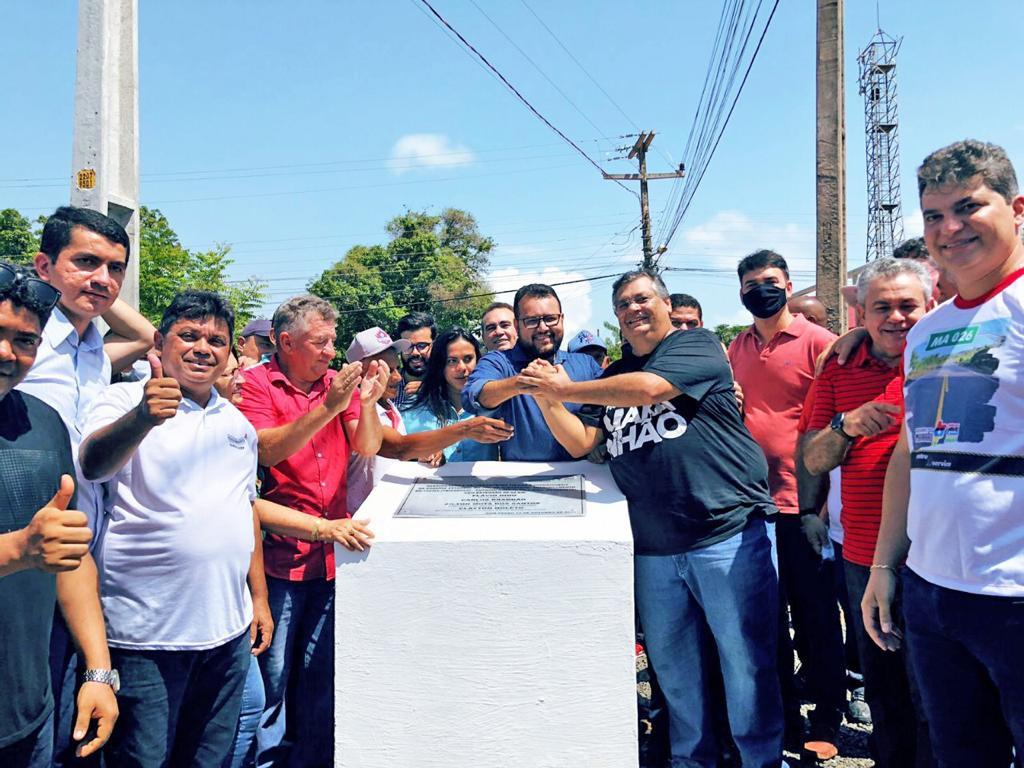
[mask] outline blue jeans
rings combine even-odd
[[[249,635],[247,631],[238,637],[212,649],[200,651],[148,651],[110,648],[112,662],[119,671],[122,683],[118,698],[120,717],[103,752],[106,765],[112,768],[160,768],[164,766],[206,768],[220,765],[229,752],[238,722],[244,684],[251,657]]]
[[[1024,754],[1024,665],[1020,659],[1024,634],[1024,599],[972,594],[936,586],[905,568],[903,572],[903,607],[908,655],[920,694],[935,756],[942,768],[1009,766],[1012,746],[1019,757]]]
[[[227,759],[223,762],[223,768],[252,768],[255,763],[255,745],[256,735],[265,705],[265,691],[257,657],[252,655],[244,685],[240,715],[233,743]]]
[[[333,766],[334,724],[334,582],[321,579],[306,581],[288,581],[267,576],[269,603],[275,626],[274,638],[271,647],[259,657],[266,695],[266,705],[257,735],[257,765],[261,768],[308,768]],[[289,706],[297,710],[290,716],[286,713]]]
[[[0,765],[4,768],[51,768],[52,764],[53,742],[53,720],[51,716],[46,718],[33,734],[5,747],[0,747]]]
[[[713,710],[707,695],[708,631],[718,649],[731,731],[745,768],[778,768],[782,755],[783,718],[777,666],[777,628],[778,585],[770,557],[770,546],[763,521],[757,520],[728,540],[677,555],[635,556],[635,586],[638,609],[645,634],[649,656],[663,690],[670,713],[671,768],[714,768],[718,754],[713,725]]]

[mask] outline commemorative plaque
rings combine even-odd
[[[584,475],[563,475],[558,476],[484,477],[458,476],[417,478],[401,505],[395,513],[395,517],[440,518],[512,517],[529,516],[552,517],[581,517],[585,515]]]

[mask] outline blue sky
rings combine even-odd
[[[269,281],[271,309],[355,245],[385,241],[384,223],[404,209],[465,208],[498,243],[490,282],[497,289],[513,289],[525,281],[559,282],[620,272],[640,258],[637,198],[601,177],[439,28],[416,0],[357,2],[239,0],[140,2],[141,202],[161,209],[189,248],[232,243],[236,278],[256,275]],[[436,8],[495,64],[538,109],[612,173],[633,171],[625,161],[605,161],[636,127],[657,130],[649,170],[670,170],[682,157],[718,23],[720,3],[644,0],[635,2],[507,0],[435,0]],[[750,320],[739,304],[734,266],[745,253],[768,246],[788,257],[798,289],[814,280],[814,3],[783,0],[719,148],[663,263],[673,268],[713,268],[712,274],[666,273],[668,287],[700,298],[709,324]],[[880,5],[882,27],[903,41],[898,67],[903,198],[908,236],[920,230],[913,170],[928,151],[967,135],[1000,143],[1024,169],[1024,112],[1014,76],[1024,5],[1017,0],[979,0],[968,5],[950,0],[891,0]],[[4,0],[0,17],[7,33],[0,53],[5,161],[0,177],[0,208],[13,207],[35,217],[67,201],[70,174],[77,11],[71,0]],[[849,263],[864,262],[865,198],[863,104],[856,85],[856,55],[877,29],[875,2],[846,0],[846,66]],[[611,318],[608,278],[562,288],[569,332]],[[673,182],[651,182],[651,208],[657,232]],[[535,19],[531,7],[618,106],[613,105]]]

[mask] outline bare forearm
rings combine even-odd
[[[813,475],[808,471],[804,463],[804,453],[810,435],[803,434],[798,437],[795,464],[795,473],[797,485],[799,510],[803,513],[812,513],[817,514],[822,508],[827,498],[828,488],[827,478],[826,474]]]
[[[111,360],[113,371],[120,371],[145,355],[154,343],[155,328],[143,315],[128,305],[125,301],[117,299],[102,317],[112,332],[105,339],[104,348]]]
[[[483,385],[477,398],[480,405],[488,409],[495,409],[513,397],[522,392],[517,382],[517,377],[511,377],[505,379],[490,381]]]
[[[259,499],[254,504],[254,509],[258,517],[259,524],[262,528],[275,534],[307,540],[312,540],[312,534],[315,524],[324,522],[320,517],[304,513],[264,499]]]
[[[352,450],[363,456],[375,456],[380,449],[382,440],[382,425],[376,411],[376,404],[372,402],[367,404],[362,404],[360,410],[360,417],[351,440]]]
[[[562,403],[538,399],[537,402],[548,427],[557,441],[564,447],[567,452],[575,458],[580,458],[588,454],[598,442],[600,437],[599,430],[584,424],[578,417],[567,410]]]
[[[255,599],[267,597],[268,591],[263,559],[263,546],[260,517],[254,506],[253,511],[254,539],[254,546],[247,577],[251,596]]]
[[[392,428],[384,429],[381,448],[379,453],[381,457],[403,460],[424,459],[466,438],[464,423],[460,422],[433,430],[406,435],[402,435]]]
[[[904,561],[909,550],[910,542],[907,532],[907,522],[910,493],[910,459],[904,431],[891,457],[886,473],[884,484],[881,523],[875,553],[874,562],[895,567]]]
[[[84,441],[80,449],[79,460],[83,475],[91,481],[109,477],[119,470],[130,458],[152,428],[136,408],[123,415],[116,421],[102,428],[91,435]]]
[[[57,574],[56,580],[57,598],[60,608],[75,643],[82,655],[87,669],[109,669],[111,664],[99,594],[98,570],[91,555],[86,555],[77,569]]]
[[[271,467],[289,458],[303,448],[313,437],[337,415],[321,404],[291,423],[282,426],[262,429],[258,431],[259,463],[264,466]]]
[[[808,473],[814,476],[823,475],[842,463],[851,444],[834,429],[824,429],[805,435],[803,449],[803,463]]]
[[[659,375],[643,372],[633,372],[605,378],[581,382],[571,382],[566,385],[564,391],[559,393],[559,399],[566,402],[625,407],[652,405],[672,399],[682,393]]]
[[[23,529],[0,535],[0,577],[6,576],[19,571],[28,569],[32,566],[24,556],[25,550],[25,531]]]

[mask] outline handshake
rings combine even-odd
[[[530,395],[537,399],[552,402],[563,402],[567,387],[573,383],[562,365],[553,365],[544,359],[536,358],[516,376],[516,385],[519,393]]]

